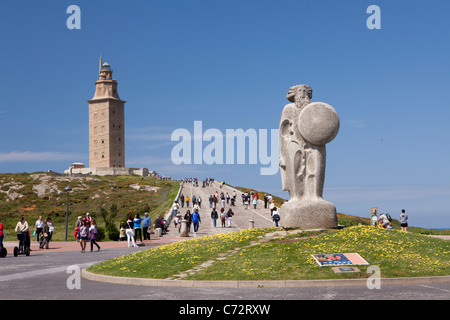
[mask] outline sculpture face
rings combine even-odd
[[[312,89],[310,86],[304,85],[298,85],[290,88],[287,94],[286,98],[291,102],[297,102],[306,101],[312,99]]]
[[[336,209],[333,204],[322,199],[325,171],[325,165],[326,153],[325,144],[334,139],[339,129],[339,118],[333,107],[324,103],[311,103],[312,93],[312,88],[306,85],[298,85],[290,88],[286,97],[292,103],[285,106],[282,113],[279,130],[279,146],[280,150],[279,163],[283,190],[289,192],[290,200],[281,207],[281,226],[289,228],[308,227],[337,227]]]

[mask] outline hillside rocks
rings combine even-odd
[[[61,196],[65,194],[63,189],[66,184],[71,183],[73,192],[89,190],[93,192],[91,199],[99,198],[102,195],[107,195],[107,192],[103,190],[99,190],[93,183],[99,182],[100,183],[104,181],[94,177],[82,177],[60,176],[53,176],[46,173],[35,173],[28,176],[27,182],[20,182],[25,180],[7,176],[3,177],[0,176],[0,192],[7,195],[5,201],[10,202],[25,196],[20,191],[26,193],[24,189],[30,190],[40,198],[54,196]],[[148,185],[142,185],[138,183],[134,183],[127,186],[137,191],[143,191],[151,193],[157,192],[159,187]],[[112,190],[117,183],[114,181],[106,181],[113,186],[109,189]],[[73,186],[73,182],[77,182],[78,186]]]

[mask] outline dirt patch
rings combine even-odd
[[[35,210],[37,206],[36,205],[32,205],[28,207],[24,207],[19,209],[19,213],[25,213]]]

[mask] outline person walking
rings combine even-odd
[[[181,204],[181,208],[183,208],[184,207],[185,199],[184,195],[182,194],[181,193],[180,200]]]
[[[189,204],[190,200],[188,196],[187,195],[185,199],[186,203],[186,207],[189,207]]]
[[[224,208],[220,208],[222,209],[219,211],[221,211],[220,216],[222,229],[223,228],[225,227],[225,223],[227,218],[227,213],[226,213]]]
[[[75,226],[74,235],[76,239],[77,242],[80,242],[79,232],[81,225],[82,217],[80,216],[78,216],[77,221]]]
[[[257,207],[258,200],[257,197],[253,197],[252,204],[253,202],[254,209],[258,208]]]
[[[401,231],[407,232],[408,222],[407,224],[408,219],[408,215],[406,213],[405,209],[402,209],[402,213],[400,215],[400,221]]]
[[[279,213],[276,206],[275,208],[274,206],[272,213],[272,219],[275,223],[276,228],[277,227],[279,226],[278,223],[280,221],[280,217]]]
[[[130,247],[130,240],[131,242],[133,247],[137,247],[137,246],[134,239],[134,224],[132,220],[132,215],[133,214],[129,213],[126,225],[126,231],[128,247]]]
[[[51,241],[54,230],[54,226],[52,221],[50,217],[47,218],[47,222],[49,229],[49,237],[48,241],[50,242]]]
[[[43,225],[44,223],[42,217],[43,216],[39,216],[39,217],[35,224],[35,234],[37,238],[38,243],[39,241],[39,237],[42,232]]]
[[[187,211],[184,217],[184,220],[186,220],[186,223],[188,232],[190,232],[191,222],[192,222],[192,218],[190,210],[187,210]]]
[[[201,223],[201,218],[197,208],[193,213],[192,217],[192,221],[194,228],[194,234],[197,234],[197,232],[199,228],[199,224]]]
[[[269,207],[271,214],[272,217],[273,215],[273,211],[275,207],[275,205],[274,201],[270,201]]]
[[[213,196],[211,195],[209,196],[209,200],[210,208],[214,207],[213,206]]]
[[[1,221],[1,216],[0,218],[0,250],[3,249],[3,240],[4,236],[3,229],[4,227],[2,222]]]
[[[244,209],[247,210],[249,206],[250,198],[251,197],[247,194],[246,193],[243,197],[243,201]]]
[[[49,247],[49,228],[48,224],[46,220],[43,220],[42,231],[42,241],[40,244],[40,249],[48,249]]]
[[[177,201],[174,201],[173,205],[172,206],[173,216],[176,216],[179,210],[180,210],[180,206]]]
[[[216,228],[216,222],[218,218],[218,214],[216,210],[217,209],[213,209],[211,213],[211,218],[213,222],[213,227]]]
[[[225,196],[223,192],[221,192],[220,199],[221,197],[222,207],[223,208],[225,208],[225,200],[226,200]]]
[[[180,233],[181,225],[181,221],[182,219],[180,211],[178,211],[174,218],[175,227],[177,228],[179,233]]]
[[[218,199],[216,195],[213,196],[213,200],[212,207],[214,208],[218,207],[217,206]]]
[[[84,219],[88,227],[90,227],[92,220],[92,216],[91,218],[90,213],[86,213],[86,215],[85,219]]]
[[[139,234],[139,238],[142,244],[143,241],[142,236],[142,222],[143,218],[142,217],[141,219],[139,214],[136,214],[134,220],[133,219],[134,227],[134,233],[135,235],[134,238],[136,242]]]
[[[90,244],[90,249],[91,253],[93,250],[93,246],[94,244],[97,248],[99,252],[101,248],[100,247],[97,243],[98,239],[98,230],[95,219],[92,219],[91,222],[90,230],[89,234]]]
[[[86,243],[88,239],[89,235],[89,227],[86,221],[82,219],[81,224],[79,231],[80,239],[81,253],[85,253]]]
[[[151,223],[151,219],[148,215],[148,212],[145,212],[144,215],[144,217],[142,221],[143,233],[144,240],[150,240],[150,233]]]
[[[229,226],[227,226],[231,228],[232,226],[232,218],[234,214],[231,208],[230,208],[227,213],[227,215]]]

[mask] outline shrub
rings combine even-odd
[[[98,241],[101,241],[105,239],[105,230],[101,227],[97,227],[97,231]]]
[[[118,241],[120,237],[120,232],[118,228],[113,224],[110,224],[107,226],[108,238],[113,241]]]

